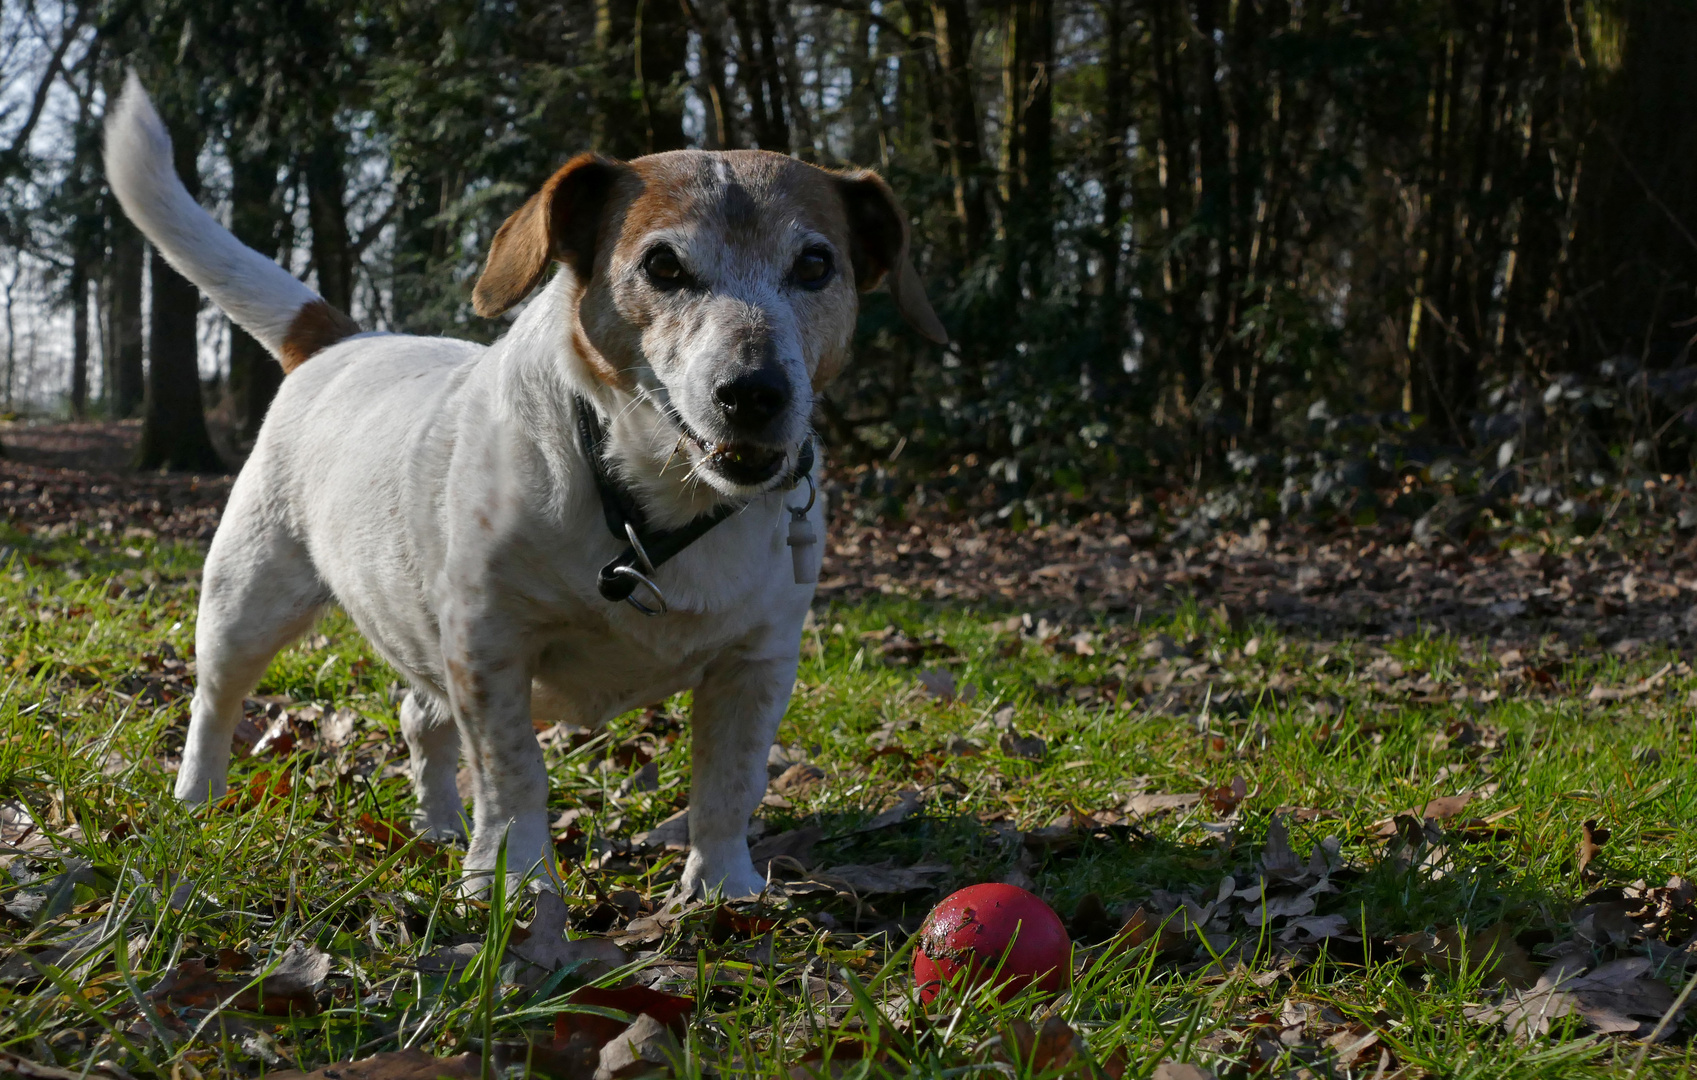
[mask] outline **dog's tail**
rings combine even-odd
[[[329,345],[360,331],[358,325],[269,258],[244,245],[193,200],[174,170],[171,139],[133,69],[128,75],[123,92],[104,123],[105,163],[108,181],[127,215],[171,265],[210,297],[236,323],[248,331],[289,371]]]

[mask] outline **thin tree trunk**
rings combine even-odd
[[[70,411],[73,418],[80,419],[86,417],[88,394],[89,328],[88,279],[84,252],[78,251],[73,254],[73,263],[69,287],[73,318],[72,323],[73,344],[70,395]]]
[[[345,137],[332,126],[324,129],[308,152],[304,170],[308,197],[308,219],[311,225],[311,252],[319,293],[330,305],[343,312],[352,312],[353,257],[346,215],[345,199],[346,179],[343,167],[346,152]]]
[[[812,118],[812,111],[806,108],[801,100],[802,82],[797,54],[800,44],[790,3],[780,1],[776,6],[776,23],[783,36],[784,46],[777,51],[781,61],[780,67],[785,89],[785,100],[794,129],[797,157],[813,163],[818,160],[818,138]]]
[[[726,18],[722,0],[682,0],[687,16],[700,38],[700,74],[698,78],[698,93],[703,103],[705,114],[704,148],[710,150],[734,149],[740,146],[735,127],[736,109],[725,66],[725,45],[722,29]]]
[[[1238,377],[1235,346],[1230,321],[1237,281],[1232,240],[1235,236],[1227,117],[1218,77],[1220,65],[1215,33],[1222,30],[1217,0],[1196,0],[1197,70],[1200,109],[1197,119],[1201,191],[1198,213],[1202,226],[1211,241],[1215,263],[1211,279],[1211,319],[1207,320],[1207,348],[1211,354],[1211,375],[1221,394],[1224,418],[1228,426],[1242,420],[1246,407]]]
[[[686,148],[688,144],[683,128],[683,101],[677,87],[680,80],[687,77],[687,33],[684,10],[678,0],[640,0],[638,15],[640,26],[633,58],[632,83],[640,95],[645,147],[643,152],[652,153]]]
[[[964,241],[969,259],[979,254],[989,234],[990,216],[979,119],[972,84],[971,51],[973,32],[965,0],[937,0],[931,5],[942,88],[946,127],[954,181],[956,209],[962,223]]]
[[[144,370],[144,313],[142,308],[144,241],[133,225],[120,213],[110,219],[111,253],[107,283],[107,322],[109,339],[105,354],[108,367],[106,382],[107,411],[114,419],[127,419],[136,415],[142,403],[145,391]]]
[[[749,101],[754,140],[759,148],[788,153],[788,128],[782,113],[781,97],[770,97],[768,82],[764,74],[768,65],[762,51],[761,35],[750,12],[750,0],[727,0],[737,34],[738,53],[736,77]],[[752,0],[761,4],[765,0]]]
[[[785,116],[786,95],[784,86],[783,67],[778,52],[775,21],[771,6],[774,0],[753,0],[755,21],[760,43],[760,73],[767,99],[772,145],[768,148],[786,154],[791,152],[793,119]],[[789,0],[775,0],[781,4]]]
[[[284,220],[278,195],[278,164],[267,155],[250,155],[238,153],[232,155],[231,214],[232,233],[244,244],[268,256],[275,256],[279,249],[278,226]],[[255,439],[271,402],[283,380],[283,370],[256,339],[243,329],[232,327],[228,390],[235,407],[235,421],[242,439]]]
[[[1045,290],[1045,270],[1052,240],[1053,107],[1051,74],[1054,62],[1054,26],[1051,0],[1020,0],[1026,14],[1023,25],[1026,41],[1020,52],[1020,97],[1018,110],[1022,173],[1022,222],[1026,284],[1032,295],[1039,295]]]
[[[197,321],[200,302],[199,290],[169,266],[156,249],[151,254],[152,309],[149,342],[149,361],[142,432],[136,455],[137,469],[203,472],[221,472],[225,469],[206,428],[198,363]],[[198,141],[182,130],[172,131],[177,171],[193,194],[199,187],[196,163]]]
[[[1122,381],[1125,320],[1123,294],[1120,281],[1125,210],[1126,164],[1125,136],[1129,124],[1128,106],[1131,90],[1131,72],[1126,53],[1126,0],[1107,0],[1103,66],[1104,89],[1103,134],[1099,166],[1103,187],[1103,226],[1098,316],[1102,358],[1096,381],[1111,385]]]

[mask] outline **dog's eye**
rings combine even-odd
[[[794,265],[793,272],[796,281],[804,287],[810,289],[820,289],[830,281],[832,270],[832,261],[830,251],[822,247],[807,248],[799,257]]]
[[[652,284],[663,289],[678,288],[688,283],[689,277],[673,249],[666,245],[658,245],[649,251],[643,261],[643,269]]]

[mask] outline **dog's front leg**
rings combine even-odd
[[[690,850],[680,887],[686,895],[701,895],[716,889],[728,897],[758,894],[766,883],[751,861],[747,841],[748,824],[767,787],[766,761],[792,690],[798,661],[794,657],[777,660],[732,660],[710,668],[695,691],[692,724],[692,787],[689,814]]]
[[[530,721],[531,668],[511,627],[511,616],[492,612],[469,615],[456,613],[443,618],[444,663],[450,700],[473,781],[473,833],[464,864],[468,884],[480,887],[489,882],[502,840],[506,841],[509,873],[527,876],[551,865],[552,851],[546,811],[548,779],[543,756]]]

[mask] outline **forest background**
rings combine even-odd
[[[138,466],[208,471],[235,463],[282,377],[278,367],[147,249],[104,187],[98,147],[102,112],[133,65],[167,117],[184,177],[244,241],[291,267],[366,327],[491,339],[505,326],[472,315],[469,290],[494,228],[565,159],[585,147],[624,157],[681,147],[772,149],[824,165],[872,165],[888,175],[915,221],[917,263],[954,342],[940,350],[903,331],[882,294],[864,304],[857,362],[820,403],[818,426],[875,514],[934,497],[1016,525],[1049,516],[1166,502],[1169,490],[1209,488],[1187,511],[1215,522],[1294,514],[1355,520],[1428,514],[1443,492],[1466,499],[1455,520],[1507,501],[1583,520],[1606,489],[1639,498],[1688,469],[1697,431],[1697,369],[1689,360],[1697,298],[1697,111],[1689,108],[1697,6],[1687,0],[586,0],[563,4],[518,0],[5,0],[0,27],[0,279],[5,305],[5,409],[24,413],[146,417]]]

